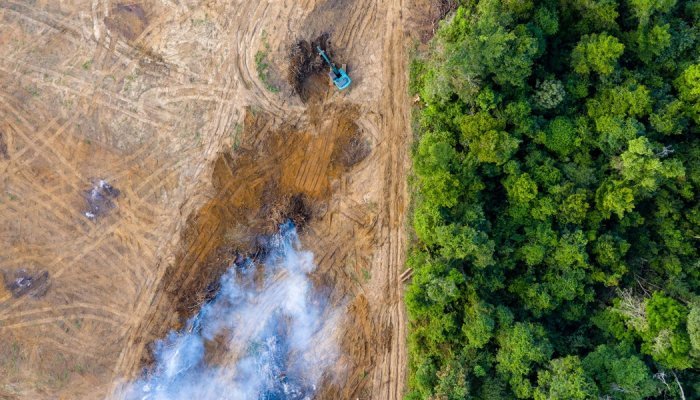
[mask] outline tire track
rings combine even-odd
[[[103,311],[107,314],[118,317],[122,319],[127,319],[128,315],[118,310],[99,304],[92,304],[80,302],[76,302],[72,304],[63,306],[51,306],[31,309],[17,312],[9,316],[0,316],[0,321],[5,321],[9,319],[13,319],[17,318],[23,321],[29,321],[24,318],[32,314],[33,318],[39,318],[34,315],[37,314],[57,314],[61,311],[76,310]]]
[[[292,125],[316,131],[299,100],[268,92],[257,76],[254,60],[262,30],[273,33],[268,39],[275,52],[289,44],[311,11],[326,4],[321,0],[255,2],[215,0],[184,5],[180,2],[161,2],[159,12],[134,41],[127,41],[102,25],[113,4],[108,0],[94,0],[85,9],[87,17],[74,13],[60,17],[53,11],[42,11],[42,5],[20,8],[17,16],[37,27],[37,44],[11,49],[12,60],[0,60],[0,80],[21,80],[49,91],[52,98],[77,98],[81,107],[58,118],[45,98],[32,100],[30,109],[10,91],[0,94],[0,115],[12,121],[18,156],[10,161],[10,183],[33,201],[31,207],[0,205],[1,213],[39,226],[38,218],[49,218],[45,230],[59,242],[40,245],[12,245],[3,257],[49,265],[64,308],[44,309],[58,298],[47,297],[40,306],[20,298],[0,302],[0,332],[45,332],[49,339],[38,345],[42,351],[67,351],[85,339],[87,352],[100,349],[113,371],[97,379],[101,382],[130,375],[138,368],[145,345],[160,328],[150,312],[168,300],[161,285],[175,254],[187,215],[205,201],[209,182],[198,183],[211,172],[211,163],[243,118],[244,106],[254,106],[272,116],[258,137],[250,139],[258,147],[281,126]],[[373,92],[360,79],[355,89],[333,97],[334,108],[358,102],[364,107],[357,126],[373,140],[374,152],[353,169],[353,174],[374,174],[374,182],[383,182],[377,194],[379,207],[370,213],[360,192],[351,178],[342,178],[338,185],[343,193],[333,200],[329,226],[315,227],[308,236],[319,244],[319,266],[338,282],[358,281],[357,272],[371,266],[367,256],[375,253],[371,284],[355,283],[341,290],[371,298],[372,321],[392,332],[389,350],[370,342],[363,352],[377,358],[369,377],[373,399],[399,399],[403,386],[405,325],[400,288],[395,281],[403,261],[403,216],[407,118],[402,90],[405,70],[400,14],[403,3],[356,0],[347,7],[349,14],[327,21],[338,26],[334,41],[342,44],[343,58],[361,64],[358,77],[382,75]],[[80,123],[84,118],[94,118],[90,128],[109,146],[109,134],[120,133],[121,126],[142,130],[146,139],[132,151],[106,156],[102,174],[122,190],[118,211],[96,224],[86,223],[72,207],[71,198],[92,175],[84,161],[72,157],[70,150],[82,141]],[[186,50],[188,41],[177,29],[188,25],[199,7],[218,27],[209,42],[215,54],[203,62],[216,66],[210,72],[194,66]],[[334,144],[329,134],[306,150],[306,160],[294,166],[294,184],[319,191],[325,186],[326,159]],[[228,182],[222,188],[233,196],[262,187],[271,171],[263,167],[235,176],[250,182],[248,189]],[[29,52],[56,45],[72,49],[69,57],[49,66],[31,60]],[[30,168],[31,164],[57,165],[50,175],[59,183],[56,189],[37,190],[41,183]],[[202,143],[183,140],[179,134],[193,125],[202,130]],[[151,53],[163,56],[162,69],[147,69],[139,63]],[[131,91],[119,89],[126,76],[139,68],[143,69],[135,79],[140,85]],[[206,123],[187,125],[185,110],[191,103]],[[86,321],[77,337],[61,332],[66,323]],[[90,74],[72,72],[82,58],[95,60]],[[197,233],[200,242],[224,227],[213,225]],[[307,146],[303,134],[289,138],[288,147]],[[110,285],[120,288],[117,299],[101,298],[100,291],[108,292]],[[196,270],[187,270],[178,277],[185,283],[195,280]],[[264,156],[279,163],[285,162],[283,151]],[[105,334],[104,347],[94,346],[96,334]],[[88,291],[71,293],[71,288],[92,284]],[[111,120],[117,119],[112,131],[102,132]],[[0,10],[17,3],[0,0]],[[385,234],[388,239],[380,244],[373,243]],[[92,304],[102,304],[106,309],[91,309]],[[379,112],[388,115],[377,123]],[[0,246],[10,242],[0,237]],[[339,128],[332,120],[330,130]]]
[[[388,294],[388,302],[391,306],[384,318],[387,324],[393,328],[393,333],[390,347],[387,353],[380,354],[379,363],[383,366],[376,371],[373,380],[373,398],[397,400],[403,396],[406,374],[405,370],[407,364],[405,315],[402,292],[399,281],[400,270],[405,263],[405,235],[404,230],[407,193],[405,179],[408,168],[408,159],[407,150],[410,145],[410,125],[407,113],[410,108],[406,92],[407,76],[407,67],[406,40],[403,34],[402,10],[404,6],[403,0],[395,0],[389,6],[384,47],[383,74],[386,80],[382,98],[381,109],[388,114],[383,120],[384,126],[382,130],[388,134],[387,169],[384,179],[385,183],[386,213],[389,237],[382,251],[385,255],[383,284]]]
[[[3,324],[0,328],[0,332],[6,330],[35,327],[39,325],[46,325],[65,321],[82,320],[90,320],[104,323],[113,326],[119,330],[123,329],[123,325],[120,321],[116,321],[113,317],[106,317],[98,315],[94,315],[85,313],[79,314],[64,314],[60,316],[43,318],[9,324]]]

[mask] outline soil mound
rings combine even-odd
[[[246,259],[256,260],[265,257],[269,237],[279,230],[279,225],[290,219],[301,232],[315,218],[323,213],[331,193],[331,183],[369,154],[370,150],[356,124],[357,111],[352,108],[331,108],[327,109],[328,121],[317,121],[318,125],[302,131],[287,125],[271,128],[271,117],[265,113],[248,111],[244,120],[243,138],[235,156],[225,153],[216,160],[211,178],[214,190],[211,200],[190,217],[181,239],[184,251],[166,273],[160,289],[165,295],[154,309],[148,333],[144,333],[150,342],[165,335],[168,329],[180,329],[197,310],[216,293],[218,279],[230,266],[240,264]],[[152,363],[150,352],[145,348],[141,353],[144,364]]]

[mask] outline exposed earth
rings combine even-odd
[[[272,232],[287,217],[300,225],[302,245],[315,253],[317,286],[329,291],[333,304],[346,310],[343,324],[336,329],[343,354],[318,391],[318,399],[400,399],[405,386],[405,318],[400,275],[404,272],[408,155],[412,138],[406,85],[409,47],[432,31],[427,2],[350,0],[207,1],[169,0],[119,3],[103,0],[61,2],[0,0],[0,289],[0,399],[87,398],[119,397],[120,384],[141,374],[151,361],[152,342],[182,325],[215,290],[218,276],[242,254],[255,257],[260,235]],[[289,79],[294,45],[325,33],[330,34],[329,48],[338,63],[346,64],[354,83],[348,91],[337,92],[324,73],[308,72],[299,86]]]

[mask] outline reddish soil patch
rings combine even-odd
[[[142,363],[151,364],[151,353],[144,344],[164,336],[171,329],[179,329],[216,292],[218,279],[236,259],[245,256],[255,259],[265,249],[258,239],[277,231],[279,224],[289,218],[302,228],[324,209],[323,205],[331,193],[331,182],[369,153],[369,149],[359,144],[363,140],[354,119],[356,112],[334,110],[331,121],[317,128],[321,134],[296,130],[287,125],[271,130],[268,115],[247,113],[242,143],[235,156],[223,153],[216,161],[212,176],[214,195],[198,212],[190,216],[182,237],[184,251],[167,271],[158,291],[164,294],[154,308],[148,323],[141,328],[149,332],[137,336],[148,339],[142,343]]]

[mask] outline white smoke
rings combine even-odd
[[[130,400],[207,400],[211,399],[262,400],[299,400],[312,398],[322,374],[336,359],[336,347],[331,335],[336,319],[320,295],[315,293],[308,274],[315,270],[311,252],[300,250],[296,229],[290,222],[282,226],[279,233],[271,238],[268,256],[261,274],[249,260],[242,266],[232,265],[221,279],[219,292],[214,299],[204,306],[182,331],[172,332],[155,344],[156,364],[148,374],[127,386],[120,397]],[[218,345],[215,363],[208,358],[206,344],[215,340]]]

